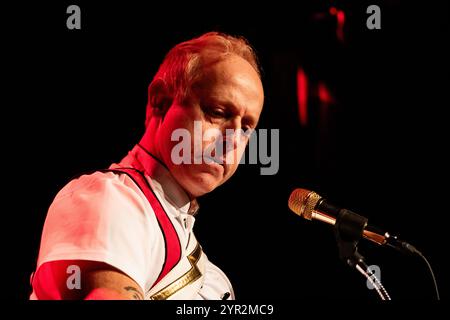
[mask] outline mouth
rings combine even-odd
[[[208,159],[209,160],[208,162],[204,161],[206,164],[214,163],[219,165],[224,166],[224,161],[222,159],[218,159],[213,157],[207,156],[205,154],[204,159],[204,160]]]
[[[219,161],[221,160],[216,158],[205,156],[203,158],[203,163],[209,167],[209,168],[214,169],[214,171],[220,172],[221,175],[225,175],[227,171],[227,167],[223,161]],[[209,159],[206,161],[204,160]]]

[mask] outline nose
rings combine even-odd
[[[242,119],[240,116],[235,116],[227,121],[223,128],[223,130],[222,134],[224,139],[224,143],[227,143],[228,147],[229,148],[236,149],[238,146],[243,140],[244,136],[242,132],[242,127],[241,123]]]
[[[224,130],[229,129],[236,131],[239,129],[241,129],[241,123],[242,119],[241,116],[237,115],[227,120],[224,126]]]

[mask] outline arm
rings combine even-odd
[[[68,300],[79,300],[83,299],[90,300],[144,300],[144,295],[140,286],[131,278],[119,270],[105,263],[91,261],[75,260],[63,260],[45,263],[40,269],[33,282],[33,286],[38,299],[49,300],[57,299]],[[80,286],[76,287],[67,284],[72,280],[68,278],[80,275]],[[79,274],[67,272],[69,266],[79,266]]]

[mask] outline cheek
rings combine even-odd
[[[165,128],[165,130],[170,136],[174,130],[182,128],[186,129],[189,131],[191,131],[194,125],[194,119],[191,120],[190,114],[186,111],[180,107],[174,107],[173,111],[167,113],[163,121],[163,125]]]
[[[228,147],[227,152],[227,156],[231,156],[230,157],[229,159],[233,159],[234,161],[229,163],[233,164],[237,162],[238,163],[239,163],[245,151],[247,144],[248,140],[246,139],[240,140],[238,137],[235,144],[230,144],[230,147]]]
[[[239,155],[239,161],[240,159],[244,153],[248,143],[248,139],[241,140],[243,141],[238,142],[237,151],[238,157]]]
[[[186,143],[186,140],[191,138],[193,135],[194,120],[191,120],[190,114],[184,108],[176,106],[171,106],[165,116],[158,133],[157,143],[164,159],[165,163],[171,163],[171,154],[174,147],[181,143]]]

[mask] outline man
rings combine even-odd
[[[37,267],[32,279],[32,299],[221,299],[234,298],[232,287],[224,273],[209,261],[196,240],[192,230],[197,205],[196,198],[210,192],[234,175],[249,138],[248,134],[256,127],[262,109],[264,97],[256,56],[245,40],[224,34],[208,33],[177,45],[168,53],[149,87],[145,134],[140,141],[120,163],[111,165],[109,169],[100,171],[74,179],[59,192],[49,209],[43,231]],[[177,138],[179,132],[190,136],[187,144]]]

